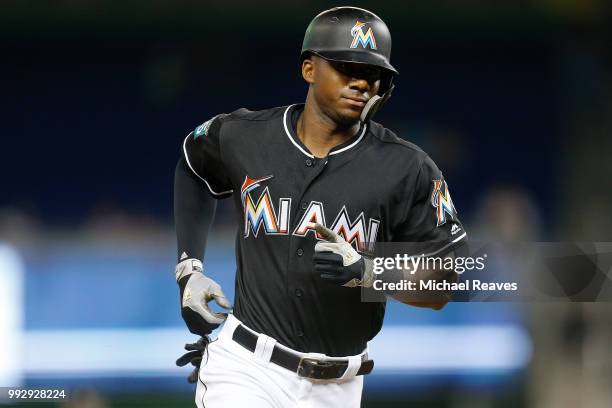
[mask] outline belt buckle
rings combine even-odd
[[[310,378],[315,379],[322,379],[337,378],[335,377],[329,377],[329,368],[333,367],[337,365],[335,362],[329,361],[320,360],[309,358],[300,358],[297,370],[297,374],[302,377]]]

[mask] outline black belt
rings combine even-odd
[[[341,377],[348,367],[348,360],[333,361],[308,358],[304,358],[285,350],[275,345],[271,356],[270,361],[303,377],[322,380],[337,379]],[[258,336],[247,329],[242,325],[238,325],[233,334],[232,339],[250,351],[255,352]],[[364,355],[361,365],[356,375],[363,375],[368,374],[372,371],[374,364],[373,360],[367,360],[367,355]]]

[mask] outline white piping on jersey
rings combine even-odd
[[[356,141],[349,145],[344,147],[344,148],[329,153],[329,155],[334,155],[338,153],[340,153],[349,149],[353,147],[360,142],[363,137],[364,137],[367,127],[368,126],[364,124],[362,132],[358,139]]]
[[[292,144],[298,148],[305,155],[310,158],[314,158],[314,156],[302,148],[294,139],[291,135],[288,128],[287,121],[287,117],[288,111],[296,104],[294,104],[287,107],[284,113],[283,119],[283,123],[285,131]],[[343,148],[329,153],[329,155],[334,155],[340,153],[349,149],[355,146],[361,141],[365,134],[368,126],[364,124],[363,129],[360,135],[357,140],[349,145]]]
[[[314,158],[314,156],[306,151],[296,142],[295,141],[291,135],[288,129],[287,122],[287,114],[290,108],[291,108],[296,105],[294,104],[287,107],[284,113],[283,119],[283,123],[285,131],[289,139],[292,143],[294,145],[304,154],[308,157],[310,158]]]
[[[462,235],[447,244],[441,248],[431,253],[420,255],[418,256],[426,257],[430,257],[437,254],[441,252],[447,248],[461,240],[467,236],[468,235],[465,231]]]
[[[219,196],[230,193],[233,193],[233,189],[231,190],[220,192],[215,192],[205,178],[201,177],[194,169],[191,164],[189,160],[186,148],[186,144],[187,140],[191,135],[192,137],[193,132],[190,132],[185,139],[183,145],[183,150],[186,161],[188,166],[196,176],[202,180],[204,182],[211,193],[216,196]]]

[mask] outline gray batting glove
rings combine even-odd
[[[201,336],[205,336],[209,334],[223,322],[227,317],[226,313],[213,312],[208,305],[208,301],[215,300],[218,305],[226,309],[232,309],[232,306],[228,299],[223,292],[219,284],[203,274],[202,262],[196,259],[186,259],[177,265],[175,271],[176,279],[180,289],[181,307],[181,314],[191,332]]]

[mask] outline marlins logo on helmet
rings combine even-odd
[[[369,27],[366,33],[363,32],[363,27],[368,23],[357,20],[354,25],[351,29],[350,33],[353,38],[350,48],[357,48],[360,43],[364,49],[368,47],[368,44],[373,50],[377,49],[376,41],[371,27]]]

